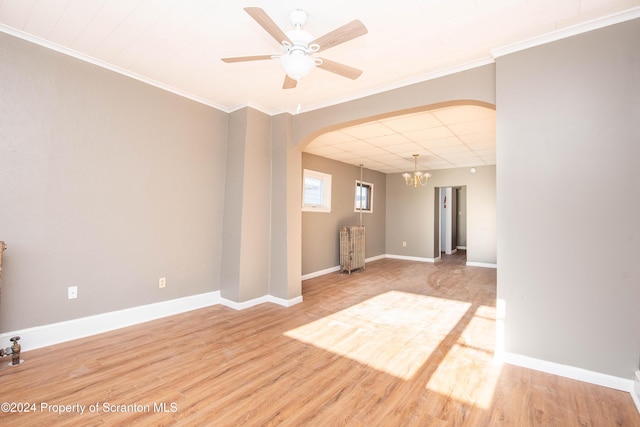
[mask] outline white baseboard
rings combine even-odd
[[[631,393],[634,402],[639,413],[640,413],[640,370],[636,370],[635,374],[634,387],[633,391]]]
[[[340,271],[340,266],[337,266],[333,267],[314,272],[306,274],[301,276],[302,281],[310,279],[335,272]]]
[[[382,254],[380,255],[368,258],[366,258],[365,262],[371,262],[386,258],[387,256],[384,254]]]
[[[497,268],[497,264],[493,263],[473,262],[466,261],[466,266],[482,267],[487,268]]]
[[[306,280],[342,270],[340,266],[332,267],[318,271],[306,274],[301,276],[301,280]],[[387,255],[383,254],[379,255],[365,259],[365,263],[372,262],[378,260],[383,259],[387,257]]]
[[[265,303],[274,303],[285,307],[289,307],[299,303],[303,301],[303,297],[301,296],[288,300],[287,300],[269,295],[266,295],[261,297],[241,302],[237,302],[224,298],[220,298],[220,303],[225,306],[237,310],[241,310],[256,306]]]
[[[0,343],[8,342],[10,337],[17,335],[21,337],[20,343],[23,351],[27,351],[81,338],[149,321],[193,310],[218,304],[220,300],[220,290],[207,293],[120,310],[71,320],[14,331],[0,334]]]
[[[177,314],[219,304],[238,310],[244,309],[267,302],[289,307],[302,302],[303,297],[301,296],[288,300],[268,295],[248,301],[237,303],[220,297],[220,290],[207,293],[156,303],[60,322],[0,334],[0,347],[8,346],[10,337],[17,335],[21,337],[20,343],[23,351],[28,351],[94,335]]]
[[[441,256],[434,258],[417,257],[391,254],[384,254],[365,259],[366,263],[386,258],[421,262],[434,263],[441,261]],[[306,280],[335,272],[340,271],[340,266],[336,266],[306,274],[301,276],[301,280]],[[467,262],[466,266],[474,266],[496,268],[496,264]]]
[[[632,380],[613,376],[580,368],[556,363],[534,358],[514,353],[504,352],[501,356],[501,360],[506,363],[548,373],[589,383],[627,392],[634,394],[634,381]]]
[[[386,258],[403,260],[422,262],[434,263],[441,257],[435,258],[426,258],[422,257],[406,256],[401,255],[388,254],[387,253]]]

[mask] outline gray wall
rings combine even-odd
[[[500,265],[498,271],[498,297],[506,302],[505,333],[505,350],[511,352],[625,378],[631,378],[640,353],[640,263],[638,259],[640,204],[640,167],[640,20],[631,21],[498,58],[497,63],[497,82],[498,244]]]
[[[466,186],[463,186],[458,189],[457,196],[458,212],[456,213],[457,217],[457,222],[458,230],[457,237],[456,246],[461,247],[459,246],[466,247],[466,235],[467,217]]]
[[[226,146],[227,114],[64,55],[0,33],[0,178],[0,239],[7,241],[8,249],[5,253],[0,311],[0,330],[8,331],[213,291],[219,288]],[[79,286],[78,300],[67,300],[67,286]],[[158,289],[159,277],[167,277],[167,288]]]
[[[271,121],[269,116],[250,108],[245,108],[231,113],[229,121],[229,144],[228,148],[224,224],[224,251],[222,261],[221,297],[237,302],[257,298],[268,294],[269,286],[271,200]]]
[[[358,167],[307,153],[302,154],[302,165],[304,169],[310,169],[332,175],[332,200],[330,213],[312,212],[302,212],[302,275],[338,266],[340,262],[339,253],[339,227],[345,225],[359,225],[360,213],[354,212],[355,194],[355,181],[360,179],[360,168]],[[386,175],[382,173],[363,168],[363,181],[374,184],[373,207],[373,213],[362,213],[362,223],[366,228],[366,242],[365,253],[367,258],[385,254],[386,183]]]
[[[437,170],[430,171],[432,176],[426,186],[416,188],[406,186],[401,174],[387,174],[387,183],[386,254],[425,258],[435,258],[439,256],[434,243],[437,236],[438,225],[435,213],[436,187],[445,187],[466,186],[467,208],[466,236],[467,240],[467,261],[492,264],[496,264],[496,166],[480,166],[475,174],[470,173],[469,168]],[[403,241],[407,241],[407,247],[402,246]]]
[[[301,297],[301,217],[299,209],[301,205],[301,184],[300,171],[302,171],[300,150],[292,146],[291,129],[291,114],[282,114],[272,118],[271,135],[272,146],[271,191],[271,253],[269,295],[288,300]]]

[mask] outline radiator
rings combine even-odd
[[[365,226],[342,226],[340,229],[340,259],[341,271],[347,271],[351,275],[351,271],[360,268],[365,269]]]

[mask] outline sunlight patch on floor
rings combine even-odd
[[[490,408],[498,378],[501,370],[501,365],[495,361],[494,355],[495,337],[495,307],[479,306],[457,341],[452,347],[438,366],[426,385],[427,389],[476,406],[486,409]]]
[[[286,332],[287,336],[352,359],[387,373],[407,380],[411,378],[438,349],[443,340],[459,322],[471,305],[470,303],[397,291],[391,291],[374,297],[343,310]]]

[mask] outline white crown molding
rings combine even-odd
[[[307,105],[304,106],[304,112],[308,112],[337,105],[378,94],[431,80],[469,70],[494,63],[494,57],[485,57],[472,62],[467,63],[456,66],[434,71],[390,84],[379,86],[369,90],[363,91],[344,97],[322,103]],[[286,111],[293,115],[298,114],[294,109],[290,108]]]
[[[162,83],[106,62],[82,53],[32,35],[0,23],[0,31],[7,34],[75,58],[80,60],[131,78],[174,94],[225,112],[229,112],[229,109],[199,96],[183,91]]]
[[[635,19],[640,17],[640,6],[627,10],[564,28],[548,33],[544,35],[531,38],[490,50],[494,59],[513,53],[559,40],[620,23]]]
[[[269,116],[273,116],[279,114],[279,111],[271,110],[265,107],[255,103],[251,102],[247,102],[245,103],[239,104],[227,109],[227,112],[230,113],[246,108],[251,108],[258,111],[263,113]]]

